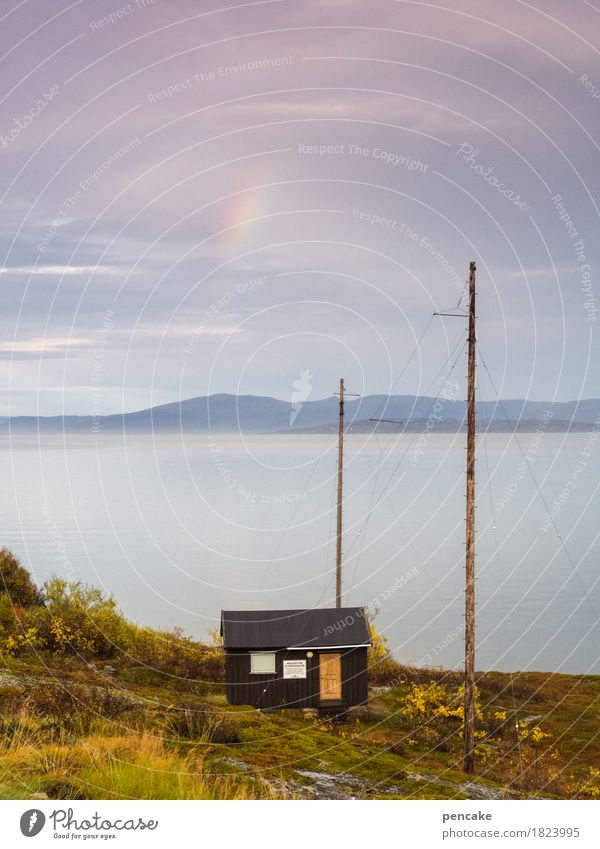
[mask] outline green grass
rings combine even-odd
[[[435,715],[416,719],[408,715],[405,702],[414,683],[425,693],[431,680],[443,681],[454,696],[461,677],[440,671],[408,671],[406,684],[373,696],[368,707],[346,722],[329,724],[294,710],[261,713],[251,708],[227,706],[220,685],[181,684],[168,676],[146,671],[141,673],[122,667],[107,688],[104,676],[73,660],[66,664],[49,656],[42,665],[23,660],[11,660],[9,669],[0,670],[0,719],[3,724],[0,747],[0,798],[84,798],[191,799],[304,797],[313,780],[302,771],[337,776],[341,782],[355,781],[353,794],[371,798],[466,798],[465,777],[460,770],[460,719]],[[482,713],[476,782],[493,794],[500,791],[521,797],[536,796],[594,798],[600,797],[600,783],[594,770],[600,762],[600,678],[529,673],[511,676],[491,672],[478,680]],[[545,734],[538,743],[529,738],[517,743],[515,722],[539,715],[533,723]],[[507,722],[492,719],[497,712],[506,712]]]

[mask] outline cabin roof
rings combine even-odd
[[[221,632],[224,647],[242,649],[301,648],[346,648],[371,645],[370,631],[364,607],[346,607],[290,610],[269,610],[221,611]]]

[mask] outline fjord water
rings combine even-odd
[[[164,628],[179,626],[199,638],[218,625],[220,609],[334,606],[336,434],[246,436],[215,433],[195,436],[105,435],[5,437],[0,445],[5,484],[1,491],[0,542],[14,550],[40,582],[54,574],[96,585],[115,596],[125,613],[138,622]],[[485,434],[478,441],[477,538],[477,668],[505,670],[533,669],[577,673],[600,672],[600,524],[599,519],[600,449],[594,434]],[[344,603],[377,607],[376,623],[399,660],[413,664],[456,667],[462,662],[464,557],[464,435],[350,435],[346,438]]]

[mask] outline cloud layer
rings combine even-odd
[[[433,323],[406,372],[403,368],[434,311],[457,304],[471,258],[478,261],[480,350],[502,396],[562,399],[600,395],[600,381],[589,365],[599,356],[595,340],[600,92],[597,11],[590,4],[473,2],[302,3],[280,0],[199,9],[195,2],[43,2],[4,7],[2,26],[0,283],[4,298],[0,371],[3,376],[2,414],[89,413],[91,401],[105,413],[211,392],[258,393],[290,399],[296,379],[306,369],[312,373],[313,397],[330,395],[342,373],[357,392],[436,392],[435,378],[465,333],[461,322]],[[481,394],[494,396],[482,373]]]

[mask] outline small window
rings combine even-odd
[[[261,652],[259,653],[251,653],[251,668],[250,670],[251,674],[274,674],[276,670],[275,667],[275,652]]]

